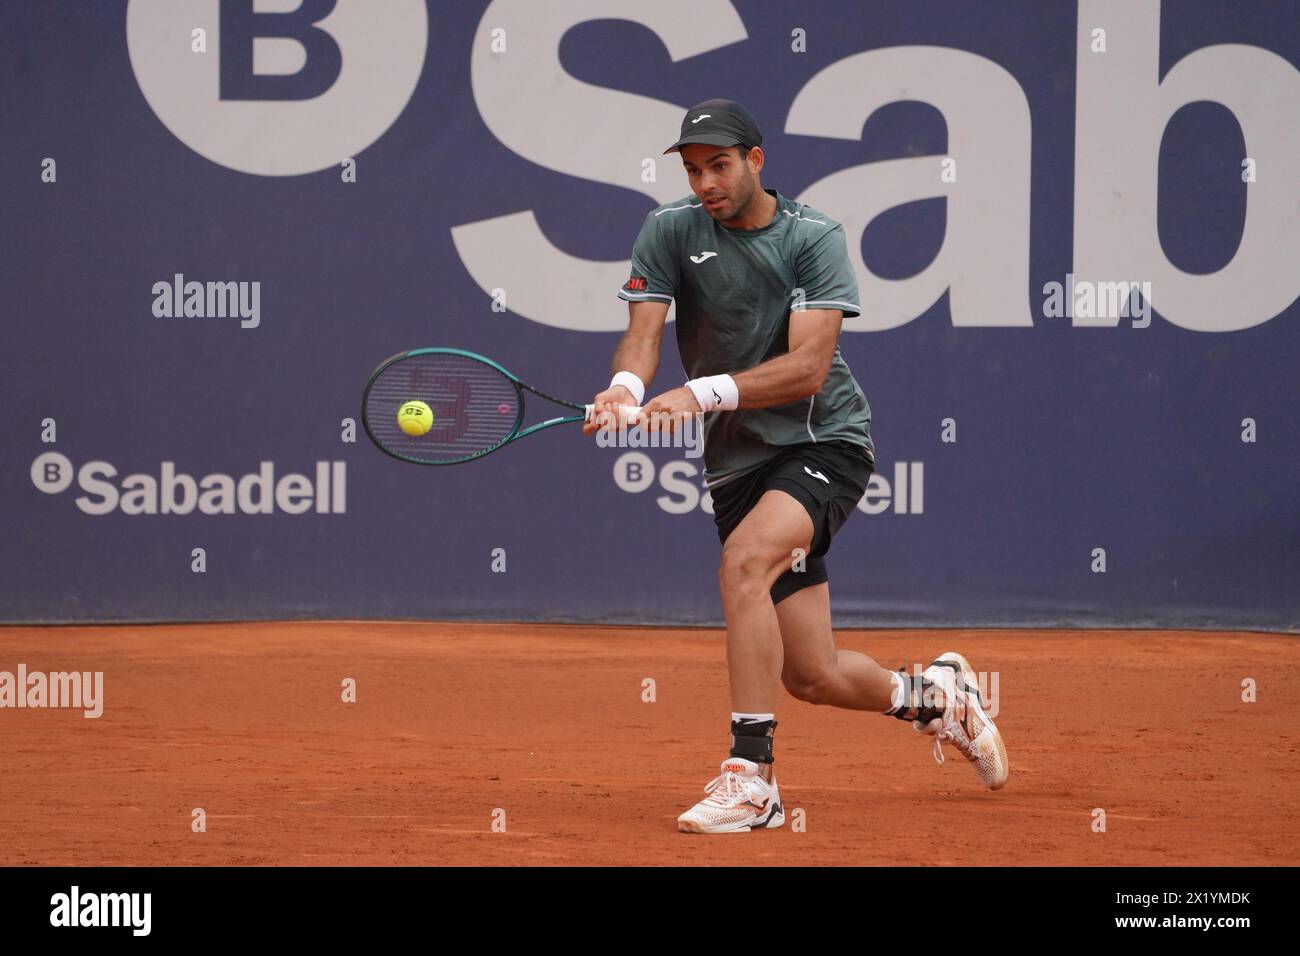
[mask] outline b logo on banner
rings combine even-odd
[[[425,0],[223,0],[130,0],[125,28],[131,65],[145,99],[163,124],[189,148],[216,163],[245,173],[279,176],[304,174],[334,166],[376,142],[402,113],[419,80],[426,53],[428,23]],[[192,52],[189,37],[195,27],[203,27],[215,42],[206,53]]]

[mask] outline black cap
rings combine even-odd
[[[761,132],[750,113],[737,103],[726,99],[710,99],[693,106],[682,120],[681,139],[664,151],[665,155],[672,152],[679,152],[682,146],[693,144],[706,144],[726,147],[738,145],[749,147],[760,146],[763,138]]]

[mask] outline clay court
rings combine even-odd
[[[95,720],[70,710],[6,710],[0,757],[6,769],[0,809],[0,865],[983,865],[1294,865],[1300,857],[1300,740],[1285,716],[1300,674],[1300,647],[1293,636],[1246,633],[1071,631],[837,631],[837,642],[896,668],[954,648],[999,677],[998,723],[1010,753],[1011,779],[1000,792],[986,792],[952,747],[942,768],[933,761],[930,741],[896,720],[781,699],[775,752],[788,823],[778,831],[694,837],[675,832],[674,817],[693,802],[727,750],[728,685],[721,630],[351,622],[4,629],[4,669],[104,671],[104,714]],[[341,701],[342,680],[356,679],[357,702]],[[1257,681],[1257,703],[1242,702],[1242,680]],[[191,810],[207,813],[207,832],[191,832]],[[1092,832],[1093,809],[1106,810],[1106,833]],[[642,702],[643,679],[654,678],[656,701]],[[505,810],[505,832],[491,828],[496,809]],[[791,811],[801,809],[806,830],[794,832]]]

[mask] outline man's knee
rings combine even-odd
[[[767,550],[756,543],[732,538],[725,543],[722,550],[719,572],[720,584],[724,591],[749,590],[765,591],[772,585],[770,580],[774,575],[774,558]]]
[[[816,704],[825,702],[830,698],[833,685],[833,676],[831,672],[824,670],[808,671],[788,671],[782,674],[782,681],[787,691],[792,697],[805,702]]]

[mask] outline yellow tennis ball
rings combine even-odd
[[[434,418],[433,410],[425,403],[417,400],[405,402],[399,409],[397,415],[397,422],[402,431],[409,436],[418,437],[427,433],[432,426]]]

